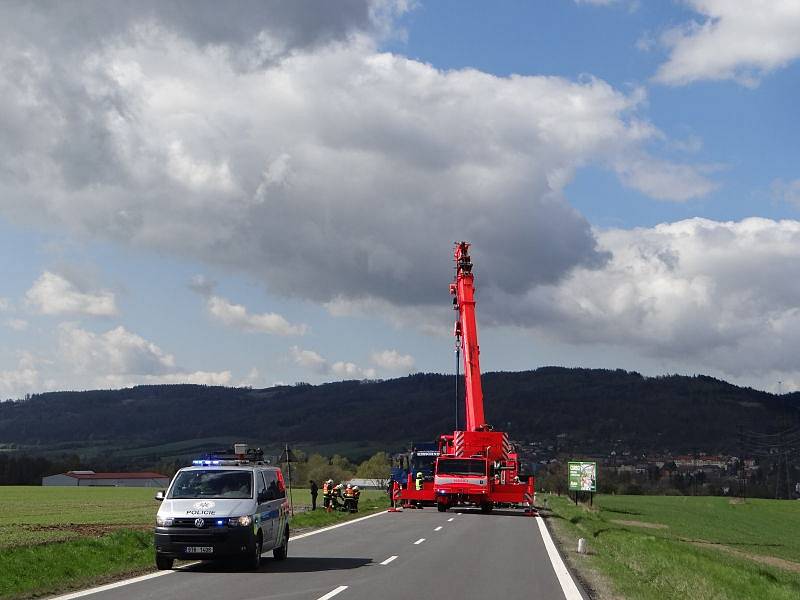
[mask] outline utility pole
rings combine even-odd
[[[293,511],[292,488],[291,469],[291,463],[290,452],[289,447],[287,442],[285,447],[287,462],[287,474],[289,493],[289,498],[290,512],[291,516],[294,516]]]

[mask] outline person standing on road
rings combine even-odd
[[[318,487],[314,480],[309,481],[310,486],[310,490],[312,506],[312,511],[316,511],[316,507],[318,492]]]
[[[424,477],[422,472],[418,472],[416,476],[416,478],[415,487],[416,491],[420,491],[423,489],[424,483]]]

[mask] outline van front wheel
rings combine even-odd
[[[156,565],[158,570],[168,570],[173,569],[174,559],[172,558],[156,555]]]
[[[288,555],[288,550],[289,530],[288,525],[284,532],[283,541],[281,546],[277,547],[273,550],[273,556],[275,560],[281,561],[286,559]]]
[[[248,557],[246,561],[247,567],[251,570],[255,570],[259,568],[261,560],[261,556],[263,548],[263,543],[260,531],[254,545],[254,549]]]

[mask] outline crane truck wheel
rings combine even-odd
[[[493,504],[491,503],[485,503],[481,505],[481,512],[487,514],[492,512],[493,508]]]
[[[440,512],[445,512],[448,510],[448,506],[446,504],[438,503],[437,504],[437,510]]]

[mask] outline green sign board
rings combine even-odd
[[[569,491],[581,491],[596,492],[596,487],[597,469],[596,462],[568,462]]]

